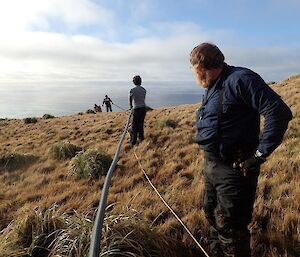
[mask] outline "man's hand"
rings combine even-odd
[[[244,176],[250,176],[253,172],[257,171],[257,170],[259,166],[260,165],[266,161],[266,159],[265,158],[260,156],[260,157],[253,155],[247,159],[239,165],[242,172]]]

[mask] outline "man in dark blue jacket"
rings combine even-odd
[[[290,109],[282,100],[263,80],[259,75],[249,69],[230,66],[224,63],[224,56],[217,46],[209,43],[203,43],[194,48],[190,55],[190,61],[197,83],[206,89],[203,102],[196,115],[196,126],[197,130],[196,141],[204,152],[205,159],[204,170],[205,187],[204,202],[204,210],[210,225],[210,245],[211,257],[233,256],[238,257],[251,257],[250,242],[250,234],[247,227],[251,220],[260,166],[282,141],[285,132],[292,117]],[[260,115],[264,115],[264,126],[262,135],[260,137]]]

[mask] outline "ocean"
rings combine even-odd
[[[102,104],[103,99],[106,94],[111,98],[114,103],[124,109],[128,109],[128,94],[133,85],[127,82],[104,82],[59,82],[37,83],[9,83],[0,85],[0,118],[13,118],[40,117],[47,113],[56,116],[62,116],[74,114],[80,112],[84,112],[89,109],[93,109],[95,103]],[[154,108],[174,106],[185,104],[189,104],[200,103],[204,92],[202,89],[193,82],[150,82],[142,84],[147,89],[146,104],[150,107]],[[113,111],[123,111],[113,105]]]

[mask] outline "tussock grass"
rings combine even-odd
[[[0,118],[0,127],[8,125],[9,120],[5,118]]]
[[[49,256],[51,247],[62,230],[68,226],[68,219],[64,215],[60,215],[56,212],[57,206],[53,205],[52,207],[46,210],[39,209],[39,208],[33,211],[27,211],[24,216],[11,223],[6,229],[1,232],[1,236],[5,238],[0,246],[0,256],[21,256],[44,257]],[[9,251],[12,248],[16,250]]]
[[[75,155],[81,151],[82,151],[82,147],[72,144],[68,142],[60,142],[52,145],[49,150],[49,153],[48,153],[51,158],[57,160],[63,160],[70,159],[75,156]]]
[[[90,109],[89,109],[85,112],[88,114],[96,114],[96,112],[94,110]]]
[[[178,125],[176,121],[169,119],[163,119],[165,120],[160,120],[158,124],[159,127],[161,128],[170,127],[168,128],[173,128],[173,129],[177,127]]]
[[[106,153],[100,150],[88,150],[78,154],[75,158],[72,159],[71,168],[71,174],[75,175],[78,178],[88,178],[97,179],[101,176],[106,175],[111,164],[112,160],[112,158]]]
[[[54,256],[77,257],[87,256],[90,243],[90,235],[92,230],[95,211],[89,212],[85,214],[80,214],[75,211],[71,214],[64,213],[60,214],[57,210],[58,206],[54,205],[45,211],[40,208],[33,211],[29,211],[22,217],[11,223],[5,230],[1,231],[2,243],[0,246],[0,256],[26,256],[39,257]],[[193,249],[188,249],[181,243],[154,230],[149,228],[143,219],[141,213],[134,210],[126,208],[126,211],[116,215],[108,213],[104,221],[101,244],[101,256],[122,256],[169,257],[185,257],[202,256],[198,254],[195,256]],[[14,249],[13,251],[8,249]]]
[[[31,124],[32,123],[33,124],[38,122],[36,121],[38,121],[36,117],[26,117],[28,118],[24,118],[24,123],[27,124]]]
[[[50,114],[45,114],[41,117],[44,119],[51,119],[56,117]]]
[[[31,154],[13,153],[9,154],[8,152],[8,154],[0,155],[0,170],[12,171],[27,167],[28,166],[34,163],[38,160],[39,157],[35,155]]]
[[[283,81],[284,82],[296,80],[300,78],[300,74],[295,75],[289,77],[289,78]]]

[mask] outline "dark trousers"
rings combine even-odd
[[[111,104],[106,104],[106,111],[109,112],[109,111],[112,112],[112,109]]]
[[[211,156],[205,156],[204,176],[205,180],[204,211],[210,225],[210,240],[209,238],[211,257],[221,257],[225,256],[238,257],[251,257],[250,240],[250,234],[247,226],[251,221],[257,183],[259,172],[259,167],[257,167],[250,176],[246,177],[237,169],[233,169],[231,164],[223,161],[219,158],[215,158]]]
[[[140,107],[142,108],[137,108],[133,110],[133,117],[131,126],[131,130],[130,132],[131,138],[130,142],[132,145],[136,144],[137,139],[138,137],[140,141],[144,140],[144,121],[146,113],[146,108],[144,107]]]

